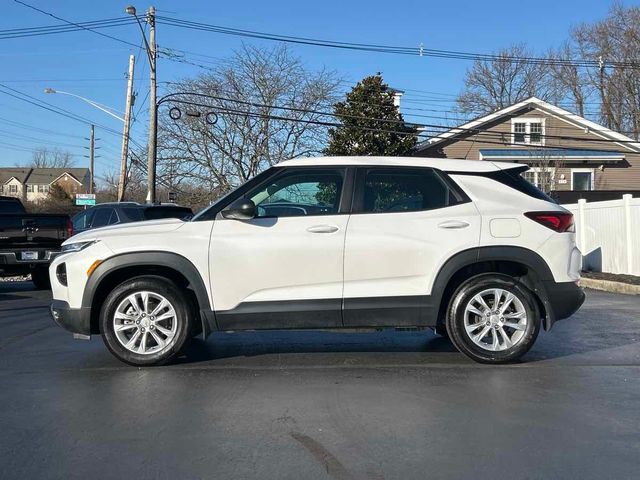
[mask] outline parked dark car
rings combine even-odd
[[[175,218],[187,220],[193,216],[193,212],[190,208],[169,204],[151,205],[132,202],[122,202],[118,203],[105,203],[94,206],[75,215],[72,220],[74,231],[77,233],[95,228],[118,224],[168,218]]]
[[[73,234],[72,224],[69,216],[62,214],[28,214],[19,199],[11,197],[0,196],[0,275],[5,276],[31,274],[33,282],[37,288],[49,288],[48,266],[51,260],[61,249],[61,243]]]

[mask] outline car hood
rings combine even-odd
[[[98,228],[79,233],[66,240],[63,244],[98,240],[116,237],[128,236],[140,234],[155,234],[173,231],[185,224],[183,220],[172,218],[163,219],[126,223]]]

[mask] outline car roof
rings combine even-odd
[[[280,167],[311,166],[323,166],[328,165],[333,166],[358,165],[367,166],[394,166],[431,167],[450,172],[487,172],[522,167],[522,164],[502,162],[494,162],[483,160],[468,160],[437,158],[419,157],[392,157],[370,156],[338,156],[334,157],[322,157],[298,158],[284,161],[277,164]]]

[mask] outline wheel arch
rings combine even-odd
[[[82,308],[90,308],[90,317],[91,333],[100,334],[99,317],[101,308],[108,293],[119,284],[128,279],[143,275],[154,275],[168,278],[187,290],[197,306],[196,310],[201,316],[202,333],[204,337],[217,328],[211,302],[204,282],[196,267],[187,258],[171,252],[155,251],[144,251],[116,255],[107,259],[96,268],[88,280],[82,297]]]
[[[548,265],[540,255],[533,251],[522,247],[508,246],[493,246],[469,249],[452,256],[440,269],[433,284],[432,293],[437,313],[437,324],[442,323],[452,296],[459,285],[464,281],[474,276],[486,273],[500,273],[515,277],[533,293],[542,318],[545,330],[549,330],[554,322],[553,314],[544,285],[545,282],[553,281],[553,275]]]

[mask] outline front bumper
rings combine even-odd
[[[68,303],[64,301],[54,299],[50,307],[50,313],[54,321],[63,328],[75,334],[86,335],[91,335],[90,308],[80,308],[76,309],[70,308]]]
[[[545,293],[543,301],[546,312],[546,318],[545,329],[549,330],[555,321],[567,318],[574,314],[581,306],[586,298],[583,289],[575,282],[543,282]]]

